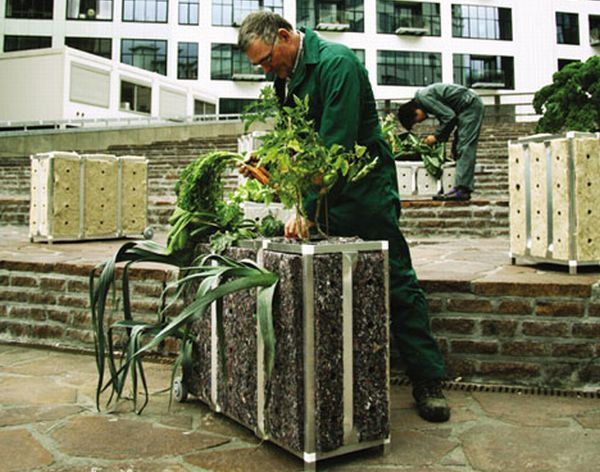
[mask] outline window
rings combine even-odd
[[[590,45],[595,46],[600,46],[600,16],[591,15],[589,18],[589,25]]]
[[[46,48],[51,47],[51,36],[27,36],[5,35],[4,38],[4,52]]]
[[[194,99],[194,115],[216,115],[216,106],[215,104],[196,99]]]
[[[388,51],[377,51],[377,73],[378,85],[421,86],[425,86],[442,80],[441,53],[427,52]]]
[[[454,76],[454,82],[468,87],[477,88],[510,89],[514,89],[514,58],[505,56],[490,56],[459,54],[454,54],[453,58]]]
[[[297,25],[319,30],[362,32],[364,32],[364,4],[363,0],[297,0],[296,4],[297,12]]]
[[[352,49],[352,50],[356,55],[363,66],[365,66],[365,50],[363,49]]]
[[[453,37],[483,39],[506,40],[512,40],[512,26],[511,9],[494,7],[469,5],[452,5],[452,25]]]
[[[439,3],[415,2],[400,2],[392,0],[378,0],[377,5],[377,33],[411,34],[437,36],[441,36],[440,15],[440,8]]]
[[[167,23],[167,10],[168,0],[123,0],[123,21],[130,22],[142,22]]]
[[[151,113],[151,88],[147,86],[142,85],[126,81],[121,81],[120,100],[120,109],[123,111],[134,111],[142,113]]]
[[[245,107],[257,101],[254,99],[226,98],[225,98],[221,98],[219,101],[219,114],[239,114],[243,112]]]
[[[199,25],[199,0],[179,0],[179,24],[186,25]]]
[[[103,20],[108,21],[112,20],[113,15],[112,11],[113,7],[113,0],[67,0],[67,19],[74,20]]]
[[[560,70],[562,69],[566,66],[572,63],[581,62],[577,59],[558,59],[558,70]]]
[[[6,18],[44,19],[53,19],[53,0],[7,0],[6,5]]]
[[[569,13],[556,12],[557,40],[557,44],[564,44],[579,45],[579,37],[578,16],[577,14]]]
[[[265,80],[265,76],[261,68],[251,64],[246,55],[239,50],[236,45],[228,44],[213,44],[211,48],[211,79],[216,80]]]
[[[166,54],[167,46],[167,40],[122,39],[121,44],[121,62],[127,64],[164,75],[166,75],[166,64],[167,58]]]
[[[198,77],[198,43],[186,42],[178,42],[178,71],[177,78],[180,79],[196,80]]]
[[[283,0],[213,0],[212,5],[212,22],[213,26],[239,26],[247,14],[259,10],[270,10],[283,16]]]
[[[65,40],[65,45],[77,49],[109,59],[112,59],[112,40],[109,38],[99,38],[77,37],[67,37]]]

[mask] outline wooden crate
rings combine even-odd
[[[597,223],[600,198],[600,134],[569,132],[564,135],[537,135],[509,142],[510,251],[512,262],[516,263],[517,256],[540,262],[549,262],[568,265],[571,273],[576,273],[578,266],[600,264],[600,227]]]
[[[143,235],[147,228],[147,159],[139,156],[117,156],[102,154],[80,154],[68,152],[52,152],[31,155],[30,239],[40,241],[61,241],[91,239],[114,238]]]
[[[254,291],[237,293],[224,299],[222,306],[222,329],[218,329],[216,310],[194,326],[196,338],[192,373],[181,382],[184,388],[214,408],[254,431],[258,437],[268,439],[304,460],[306,469],[312,469],[318,460],[376,446],[388,446],[390,439],[389,373],[389,311],[388,254],[386,242],[322,242],[318,244],[265,241],[253,241],[232,249],[229,255],[237,259],[251,258],[280,276],[274,305],[275,363],[270,385],[270,398],[268,403],[264,370],[262,341],[255,317],[256,300]],[[220,362],[219,346],[225,351],[225,361]]]

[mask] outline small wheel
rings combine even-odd
[[[152,239],[154,235],[154,230],[152,229],[153,228],[149,226],[145,228],[143,232],[143,237],[148,240]]]
[[[188,392],[187,388],[180,377],[174,380],[173,387],[173,394],[177,402],[182,403],[186,401],[188,396]]]

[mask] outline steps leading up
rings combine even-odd
[[[508,159],[507,141],[533,133],[534,124],[530,123],[511,123],[483,124],[479,145],[475,180],[476,188],[470,202],[454,203],[434,202],[430,199],[424,200],[403,199],[401,225],[407,236],[416,237],[469,235],[479,237],[504,236],[508,234]],[[184,141],[162,141],[132,145],[115,145],[103,150],[80,150],[81,153],[105,153],[119,155],[144,155],[149,159],[148,182],[148,223],[157,229],[167,229],[167,220],[174,208],[174,187],[181,170],[200,155],[213,150],[237,151],[237,135],[225,135],[216,137],[188,139]],[[0,159],[0,201],[2,205],[0,212],[0,225],[27,224],[29,208],[30,164],[29,156],[11,156]],[[237,173],[226,177],[225,187],[228,192],[237,185]],[[419,134],[426,134],[432,128],[423,127],[414,129]]]

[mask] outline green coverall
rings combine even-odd
[[[304,29],[303,52],[284,98],[286,81],[276,78],[275,89],[282,104],[293,106],[292,95],[302,98],[309,96],[309,115],[327,146],[337,143],[351,149],[357,143],[366,146],[370,155],[380,157],[377,166],[363,179],[351,184],[339,180],[327,197],[329,235],[358,236],[365,240],[388,240],[390,252],[391,329],[400,353],[407,366],[407,373],[412,380],[441,379],[444,375],[444,358],[431,332],[426,300],[413,268],[408,246],[399,228],[400,205],[395,165],[390,149],[382,134],[367,72],[353,52],[346,46],[325,41],[309,29]],[[305,204],[309,217],[314,217],[316,194],[306,198]]]
[[[474,172],[477,146],[484,113],[484,107],[481,99],[475,92],[461,85],[452,84],[436,83],[417,91],[415,98],[420,108],[429,115],[433,115],[439,120],[440,124],[433,134],[440,143],[448,140],[451,132],[456,127],[453,145],[453,154],[456,161],[455,187],[463,187],[472,192],[474,188]]]

